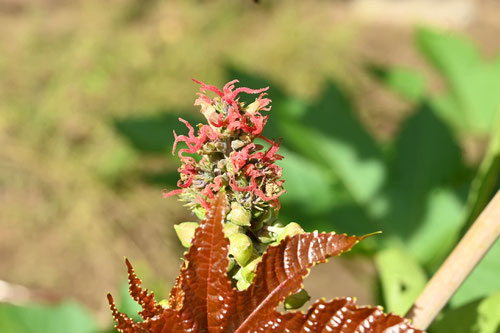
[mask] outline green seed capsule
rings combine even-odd
[[[250,238],[244,234],[240,233],[235,233],[228,236],[230,243],[229,253],[232,255],[240,266],[244,266],[249,260],[253,253],[253,246],[252,242]]]
[[[236,285],[239,291],[240,290],[244,290],[249,287],[253,280],[255,276],[255,271],[258,263],[261,261],[262,257],[258,257],[250,262],[246,266],[241,268],[233,277],[233,278],[237,280],[237,284]]]
[[[251,216],[251,211],[247,210],[237,202],[232,202],[231,205],[231,210],[227,217],[231,222],[239,226],[250,226]]]
[[[159,301],[159,305],[163,307],[164,308],[168,309],[170,307],[169,302],[167,299],[161,299],[163,300]]]
[[[240,227],[235,224],[230,222],[226,222],[225,224],[224,222],[224,233],[226,237],[228,237],[233,234],[241,232],[240,231]]]
[[[236,262],[234,258],[230,258],[229,261],[228,265],[227,272],[230,272],[234,267]]]
[[[261,262],[262,258],[263,257],[257,257],[257,258],[253,260],[244,267],[246,272],[255,272],[256,269],[258,264]],[[252,279],[249,280],[253,280],[253,277]]]
[[[309,295],[306,290],[302,289],[297,293],[289,296],[285,299],[284,306],[286,310],[298,309],[299,308],[305,304],[311,297]]]
[[[241,273],[244,279],[251,283],[252,282],[255,275],[255,271],[258,264],[262,259],[262,257],[258,257],[249,263],[244,268],[243,266],[242,271]]]
[[[278,212],[276,211],[271,207],[268,208],[258,216],[256,216],[258,221],[260,225],[259,229],[264,224],[269,225],[273,223],[277,218],[277,216]]]
[[[244,279],[239,279],[241,280],[237,280],[236,286],[239,291],[247,289],[250,285],[251,283]]]
[[[242,276],[242,272],[243,268],[241,268],[233,275],[233,279],[237,280],[236,281],[236,286],[238,290],[243,290],[247,288],[251,284]]]
[[[264,231],[260,233],[258,237],[259,241],[265,244],[266,244],[270,243],[274,241],[274,239],[269,231],[265,230]]]
[[[253,219],[251,222],[251,228],[252,230],[257,232],[257,231],[261,230],[263,226],[263,222],[259,219]]]
[[[184,222],[174,226],[175,231],[183,246],[187,248],[190,248],[192,244],[191,245],[191,240],[193,239],[195,232],[196,228],[199,226],[198,223],[194,222]]]
[[[268,231],[269,230],[277,235],[276,238],[276,242],[278,243],[288,236],[293,236],[305,232],[299,224],[294,222],[291,222],[284,227],[268,227]]]

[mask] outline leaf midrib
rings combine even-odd
[[[243,333],[241,329],[245,327],[250,320],[255,316],[256,316],[259,311],[267,304],[268,304],[271,298],[272,297],[277,294],[280,289],[288,282],[292,280],[295,277],[301,274],[294,274],[293,276],[287,279],[286,279],[282,282],[270,293],[263,300],[251,313],[243,322],[240,326],[235,332],[236,333]],[[300,271],[301,272],[305,271],[304,270],[304,269]]]

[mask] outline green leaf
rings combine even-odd
[[[387,310],[403,316],[409,309],[427,282],[426,276],[423,270],[415,260],[414,257],[397,248],[391,248],[379,252],[375,257],[376,266],[381,280],[382,290]]]
[[[174,113],[160,113],[150,115],[125,118],[114,121],[114,126],[118,133],[124,136],[134,148],[144,153],[163,153],[171,151],[174,141],[174,137],[172,133],[172,128],[178,135],[185,134],[189,131],[184,124],[177,119],[180,117],[190,122],[194,128],[201,118],[183,114],[181,115]]]
[[[481,211],[485,208],[487,204],[494,194],[496,189],[500,188],[499,184],[500,180],[500,116],[496,123],[496,127],[490,140],[486,154],[473,181],[467,202],[468,218],[466,226],[468,228],[479,215]]]
[[[464,167],[460,148],[449,129],[440,119],[435,116],[430,108],[424,105],[404,123],[395,145],[395,153],[390,163],[390,171],[391,177],[388,182],[385,194],[389,200],[387,215],[383,218],[390,226],[389,230],[397,234],[400,239],[408,240],[415,236],[421,239],[427,237],[418,230],[423,228],[432,232],[427,225],[434,219],[439,218],[434,211],[433,203],[428,198],[433,190],[439,188],[447,188],[452,183],[455,188],[468,182],[468,177],[463,177]],[[450,220],[444,223],[454,228],[463,221]],[[431,243],[439,246],[435,239],[429,239]],[[454,214],[456,219],[461,219],[461,214]],[[453,203],[449,203],[450,207],[457,205]],[[431,219],[429,223],[424,220]],[[443,200],[441,195],[438,200]]]
[[[438,317],[432,324],[429,329],[430,333],[452,332],[455,333],[473,333],[478,331],[473,329],[477,322],[477,310],[480,300],[464,305],[458,308],[446,311]]]
[[[481,302],[478,308],[478,312],[479,316],[478,321],[478,331],[481,333],[498,333],[500,330],[500,291],[491,295],[485,299]]]
[[[463,200],[457,196],[456,192],[449,188],[437,188],[429,193],[425,207],[425,212],[420,226],[411,236],[408,243],[408,248],[412,255],[422,263],[428,263],[432,266],[440,264],[459,238],[461,229],[464,223],[465,211]]]
[[[481,165],[471,187],[468,199],[467,206],[468,221],[465,227],[469,228],[480,213],[499,188],[500,176],[500,122],[498,120],[496,133],[491,139],[486,156]],[[450,301],[453,306],[457,306],[486,295],[492,292],[500,290],[500,279],[498,279],[500,272],[500,242],[497,241]]]
[[[137,165],[138,160],[137,153],[129,146],[124,143],[118,145],[112,149],[105,155],[97,161],[96,170],[97,174],[104,180],[112,184],[116,184]]]
[[[468,121],[464,115],[459,114],[461,107],[457,99],[452,94],[448,93],[447,94],[435,96],[429,102],[433,109],[436,110],[436,114],[444,120],[445,122],[458,131],[467,132],[468,128],[469,128]]]
[[[429,332],[477,333],[497,333],[500,329],[500,292],[497,292],[481,300],[477,300],[447,311],[440,315],[434,323],[429,327]]]
[[[301,205],[305,212],[319,214],[328,210],[331,206],[335,196],[332,190],[332,179],[325,168],[312,161],[297,154],[285,148],[281,148],[279,152],[285,158],[277,163],[283,168],[283,177],[286,181],[284,186],[287,191],[287,193],[281,197],[283,205]]]
[[[97,332],[97,327],[92,317],[86,310],[76,303],[68,302],[57,306],[39,305],[19,306],[4,304],[0,304],[0,332],[19,333],[69,333],[92,333]]]
[[[450,90],[443,96],[437,97],[433,104],[439,114],[451,124],[462,132],[483,133],[489,133],[493,122],[500,107],[500,57],[492,62],[482,61],[476,48],[464,37],[434,31],[427,29],[420,29],[417,34],[417,41],[423,53],[434,67],[442,74]]]
[[[445,76],[450,77],[462,72],[464,68],[477,64],[480,60],[479,54],[474,46],[465,38],[450,34],[440,32],[426,28],[419,28],[416,34],[416,41],[421,51],[434,66]]]
[[[281,129],[291,146],[297,151],[328,169],[343,185],[354,200],[361,205],[366,205],[381,187],[385,179],[385,170],[380,150],[374,140],[362,126],[354,114],[346,96],[344,96],[340,90],[330,83],[319,102],[310,106],[300,121],[288,121],[283,117],[280,121]]]
[[[457,307],[472,301],[486,296],[494,292],[500,291],[500,242],[497,241],[482,260],[481,260],[479,264],[472,272],[455,294],[450,301],[450,303],[453,307]]]
[[[399,67],[387,68],[372,66],[369,69],[374,76],[376,78],[394,92],[411,101],[417,101],[422,99],[426,92],[426,82],[424,76],[419,72],[412,69]]]
[[[135,320],[139,320],[140,318],[138,312],[142,310],[141,306],[136,302],[129,296],[129,288],[128,283],[124,281],[121,284],[119,290],[119,298],[120,296],[119,307],[120,311],[126,314],[131,318]]]

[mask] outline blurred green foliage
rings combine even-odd
[[[281,220],[297,221],[309,230],[318,229],[361,234],[380,230],[384,232],[376,244],[368,242],[361,246],[367,254],[376,253],[376,263],[380,274],[383,299],[389,310],[404,314],[424,286],[427,279],[456,244],[460,237],[498,188],[499,174],[499,127],[497,122],[500,106],[500,76],[496,74],[493,64],[481,60],[474,46],[464,38],[422,28],[415,35],[422,54],[444,79],[448,90],[437,95],[428,91],[425,77],[416,70],[370,66],[369,70],[380,83],[412,103],[414,110],[403,122],[399,131],[390,143],[381,144],[371,135],[359,120],[348,93],[332,82],[327,82],[321,95],[312,102],[288,96],[282,88],[268,79],[243,72],[231,67],[227,68],[227,79],[238,78],[243,86],[255,88],[269,85],[273,106],[265,133],[268,137],[285,138],[280,151],[286,158],[280,163],[284,170],[285,186],[289,192],[282,196]],[[495,246],[455,296],[437,327],[449,322],[446,316],[454,316],[459,306],[472,302],[481,307],[498,306],[495,301],[477,301],[500,289],[498,277],[500,273],[499,245]],[[140,120],[121,120],[117,123],[129,124],[128,129],[116,127],[138,149],[150,154],[153,143],[141,146],[141,142],[160,136],[163,130],[154,126],[142,127],[146,123],[155,123],[154,118],[147,117]],[[471,165],[465,160],[461,138],[491,136],[489,148],[481,166]],[[493,327],[483,324],[481,316],[469,322],[478,327]],[[477,332],[490,332],[482,329]]]
[[[281,218],[284,222],[297,221],[310,231],[316,229],[361,234],[380,230],[385,232],[360,244],[363,253],[374,256],[379,271],[382,299],[389,310],[404,313],[425,283],[499,187],[500,159],[500,59],[483,60],[476,47],[465,38],[428,29],[419,29],[416,34],[416,44],[422,55],[446,84],[446,90],[439,92],[432,92],[424,74],[411,68],[368,66],[374,79],[409,102],[414,110],[402,123],[396,135],[388,142],[380,143],[365,127],[353,102],[353,96],[344,86],[330,80],[325,83],[321,94],[314,99],[290,96],[290,92],[271,78],[248,73],[227,63],[257,62],[258,57],[273,57],[265,46],[259,55],[225,62],[228,55],[211,52],[193,60],[185,55],[194,49],[225,49],[226,36],[219,36],[218,26],[235,26],[234,8],[230,6],[224,20],[209,22],[203,13],[191,12],[190,17],[199,25],[183,27],[179,22],[171,21],[172,38],[186,38],[186,48],[175,48],[170,40],[164,45],[153,45],[155,57],[145,51],[144,35],[131,29],[129,36],[109,45],[110,36],[68,45],[68,54],[57,54],[57,44],[65,41],[49,38],[30,41],[28,48],[33,53],[47,48],[51,61],[59,64],[55,73],[50,68],[40,74],[48,88],[32,100],[20,99],[6,91],[4,103],[19,111],[6,119],[18,125],[12,128],[27,140],[34,149],[39,149],[64,167],[63,160],[73,158],[85,167],[80,173],[89,172],[112,187],[134,172],[140,172],[140,180],[171,188],[175,187],[178,176],[175,170],[151,170],[138,168],[144,158],[170,156],[173,140],[172,129],[181,134],[187,130],[176,120],[179,116],[195,124],[202,119],[185,109],[193,97],[178,82],[185,81],[194,60],[205,66],[207,75],[223,67],[225,82],[238,77],[244,87],[258,88],[269,85],[273,106],[265,133],[269,138],[284,138],[280,153],[286,157],[281,163],[288,193],[282,196]],[[496,244],[455,296],[430,332],[497,332],[500,282],[500,244]],[[95,332],[96,326],[85,311],[75,304],[63,304],[57,307],[0,305],[0,332]],[[489,137],[489,146],[481,165],[466,163],[461,140]],[[149,0],[147,6],[131,7],[116,14],[114,25],[121,21],[131,25],[141,20],[155,3]],[[28,77],[39,67],[47,66],[42,59],[39,63],[27,62],[17,75]],[[133,314],[137,305],[127,297],[124,286],[120,310]],[[312,56],[298,43],[288,45],[283,54],[298,53],[303,58]],[[292,19],[282,29],[294,31],[297,39],[306,40],[310,37],[307,30],[294,29]],[[103,109],[109,114],[108,122],[96,124],[90,115]],[[304,66],[294,69],[322,76],[311,58]],[[123,115],[143,107],[141,99],[148,99],[149,115]],[[291,65],[274,60],[276,64],[271,73],[288,71]],[[61,133],[69,144],[63,147],[53,140],[55,133]],[[134,78],[139,80],[149,72],[153,73],[144,85],[134,86]],[[85,103],[71,102],[64,106],[59,100],[76,100],[92,101],[90,110]],[[248,40],[239,45],[252,50],[258,41]],[[97,151],[88,150],[89,139],[99,142]],[[202,31],[208,36],[203,42],[193,37]],[[119,81],[122,75],[127,75],[133,80]],[[68,85],[69,77],[81,78]],[[25,89],[36,90],[31,81]],[[67,113],[74,105],[79,112]],[[90,56],[99,49],[97,59]],[[168,157],[175,164],[176,158]]]
[[[384,294],[384,303],[386,306],[385,311],[392,312],[404,316],[411,307],[421,291],[427,282],[427,278],[425,273],[414,257],[405,253],[401,249],[395,248],[388,248],[377,253],[375,257],[376,266],[380,277],[380,281]]]
[[[422,54],[441,76],[446,85],[446,91],[436,94],[426,91],[426,85],[420,73],[407,69],[394,68],[384,69],[372,65],[372,73],[392,90],[411,101],[418,104],[427,103],[432,111],[443,123],[438,135],[427,130],[420,133],[431,138],[430,148],[443,165],[450,163],[449,168],[457,167],[463,161],[458,150],[459,139],[489,137],[488,149],[480,165],[456,170],[455,175],[444,192],[427,196],[429,211],[422,221],[422,228],[415,234],[409,244],[415,256],[432,272],[442,260],[442,256],[450,251],[460,236],[466,231],[500,186],[500,55],[490,61],[482,60],[477,49],[470,41],[463,37],[426,29],[419,29],[416,34],[416,41]],[[500,332],[499,312],[500,302],[498,295],[500,289],[500,243],[497,242],[451,299],[449,306],[431,327],[429,332]],[[438,174],[440,169],[433,167],[427,170],[427,174]],[[446,132],[450,132],[447,140],[441,135]],[[448,140],[449,145],[447,149],[441,144]],[[466,194],[466,200],[455,200],[464,196],[460,194]],[[451,169],[442,168],[442,172],[449,173]],[[383,295],[390,297],[390,289]],[[416,244],[427,245],[419,248]],[[381,273],[387,268],[381,267]],[[405,195],[401,193],[403,201]]]
[[[75,302],[63,302],[57,305],[37,304],[23,305],[23,306],[0,303],[0,332],[13,333],[99,333],[117,332],[111,326],[107,329],[103,331],[90,313],[81,305]],[[138,313],[141,309],[140,305],[130,297],[128,289],[128,283],[125,282],[120,285],[119,291],[118,304],[119,310],[135,320],[141,319]]]
[[[495,292],[489,296],[469,303],[448,311],[443,315],[437,318],[431,326],[429,330],[432,332],[445,332],[468,333],[498,333],[500,330],[500,292]]]
[[[98,328],[89,312],[76,303],[63,303],[57,306],[36,305],[22,306],[0,304],[0,332],[17,333],[37,333],[41,332],[62,333],[97,333]]]

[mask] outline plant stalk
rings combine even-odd
[[[498,191],[464,236],[421,293],[406,316],[407,318],[412,320],[414,328],[426,330],[430,324],[463,282],[493,245],[500,235],[500,191]]]

